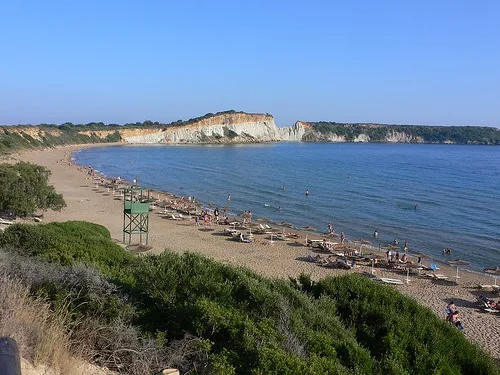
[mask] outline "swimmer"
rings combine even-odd
[[[227,198],[227,201],[230,202],[231,200],[231,195],[229,194]]]
[[[308,196],[309,194],[309,190],[306,190],[305,195]]]

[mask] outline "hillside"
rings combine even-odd
[[[0,126],[0,152],[4,153],[27,148],[40,148],[71,144],[102,143],[119,142],[133,144],[228,144],[291,141],[318,142],[378,142],[401,143],[438,143],[496,145],[500,145],[500,130],[492,127],[458,126],[430,126],[367,124],[351,124],[331,122],[308,122],[298,121],[290,127],[278,127],[271,114],[253,114],[231,110],[214,114],[210,113],[203,116],[185,121],[179,120],[169,124],[147,121],[139,123],[120,125],[116,124],[92,123],[76,125],[71,123],[56,125],[41,124],[36,125]]]

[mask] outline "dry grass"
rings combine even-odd
[[[44,299],[30,296],[28,288],[20,282],[5,274],[0,274],[0,312],[0,335],[14,338],[18,344],[21,357],[36,365],[41,364],[48,366],[64,374],[73,372],[73,362],[70,351],[70,342],[68,333],[66,332],[67,312],[61,311],[51,311],[48,303]]]

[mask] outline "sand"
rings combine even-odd
[[[361,266],[353,270],[341,270],[324,268],[302,259],[312,252],[310,248],[305,246],[305,233],[299,239],[288,241],[275,241],[271,244],[269,235],[254,235],[255,243],[245,243],[237,242],[222,234],[224,226],[197,227],[193,220],[173,220],[164,217],[160,209],[150,213],[149,230],[149,253],[160,253],[166,249],[177,252],[196,252],[224,263],[245,266],[265,276],[281,278],[296,277],[301,273],[310,274],[312,278],[317,279],[327,276],[356,272],[371,277],[371,270],[370,266]],[[80,145],[43,150],[29,151],[11,156],[11,161],[20,160],[35,163],[49,168],[52,172],[50,180],[58,192],[63,194],[68,207],[60,212],[44,212],[43,222],[81,220],[102,224],[109,229],[113,238],[121,241],[123,233],[123,202],[113,198],[113,192],[98,185],[98,181],[91,178],[85,170],[67,162],[72,152],[87,146]],[[483,295],[498,300],[498,296],[478,289],[477,285],[493,283],[493,279],[484,275],[461,271],[458,284],[432,280],[428,277],[410,276],[410,282],[392,287],[431,309],[439,318],[444,319],[444,308],[449,301],[454,301],[460,313],[460,317],[464,327],[463,334],[471,341],[481,346],[495,358],[500,359],[500,313],[492,314],[481,311],[476,304],[476,296]],[[406,280],[406,275],[383,269],[376,269],[377,276]],[[457,271],[452,267],[441,266],[439,273],[449,276],[452,280]],[[134,236],[134,242],[138,243],[138,238]]]

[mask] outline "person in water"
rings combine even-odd
[[[309,190],[306,190],[305,195],[308,196],[309,194]]]
[[[227,201],[230,202],[231,200],[231,195],[229,194],[227,198]]]

